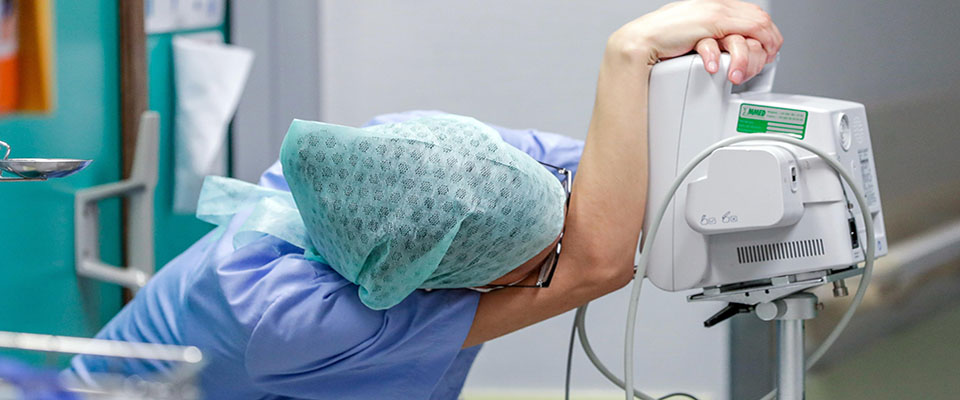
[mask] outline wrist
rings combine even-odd
[[[659,61],[655,47],[646,39],[618,31],[611,35],[608,39],[604,55],[604,63],[607,64],[634,68],[645,66],[649,67],[655,64]]]

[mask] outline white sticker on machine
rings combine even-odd
[[[858,151],[864,195],[869,205],[873,206],[877,204],[878,198],[873,170],[871,163],[870,149],[862,149]]]

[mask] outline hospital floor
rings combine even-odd
[[[954,307],[919,323],[911,328],[885,338],[869,349],[837,364],[828,371],[813,376],[808,379],[807,399],[891,400],[912,399],[937,400],[957,399],[960,394],[960,373],[957,368],[957,362],[960,358],[960,307]]]
[[[555,400],[563,398],[563,394],[552,391],[550,393],[538,394],[507,396],[488,394],[474,394],[466,393],[460,398],[463,400]],[[605,393],[603,394],[571,394],[571,399],[578,400],[618,400],[623,399],[623,393]]]

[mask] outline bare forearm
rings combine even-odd
[[[646,103],[649,68],[645,63],[608,65],[607,62],[628,63],[614,56],[605,58],[598,82],[597,97],[586,145],[581,159],[565,226],[563,250],[552,285],[544,289],[507,289],[482,295],[474,321],[464,347],[473,346],[568,311],[625,285],[632,275],[633,254],[642,225],[646,197],[647,171]]]
[[[632,57],[628,54],[612,51],[608,49],[599,76],[596,102],[583,155],[574,188],[566,227],[570,240],[570,250],[588,252],[603,264],[589,268],[611,268],[611,273],[626,273],[628,280],[646,205],[648,161],[647,138],[647,89],[650,67],[645,60]]]
[[[581,254],[566,254],[561,256],[553,281],[549,288],[531,289],[527,288],[503,289],[481,295],[471,328],[463,345],[464,348],[474,346],[523,328],[573,309],[614,289],[609,281],[596,275],[586,274],[585,271],[595,264]],[[533,282],[526,280],[525,284]]]

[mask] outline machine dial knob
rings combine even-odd
[[[838,130],[840,138],[840,142],[841,146],[844,151],[848,151],[850,149],[852,142],[852,132],[850,126],[849,120],[846,114],[841,114],[838,123]]]

